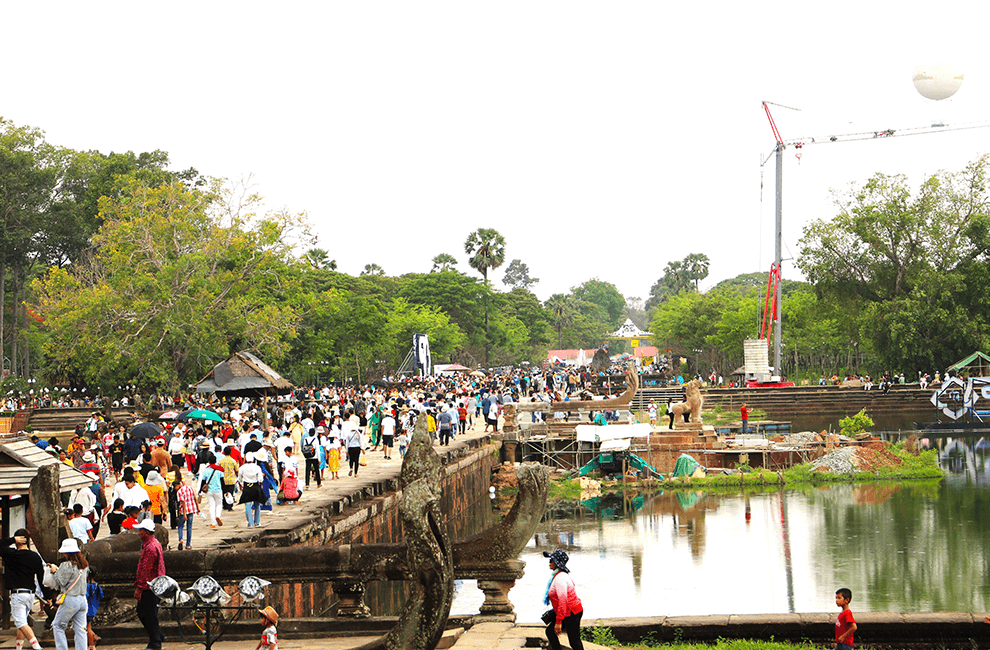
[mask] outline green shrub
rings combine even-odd
[[[841,434],[850,437],[854,437],[858,434],[863,433],[873,428],[875,422],[866,414],[865,408],[856,414],[839,420]]]
[[[596,626],[592,627],[585,627],[581,629],[581,635],[582,639],[596,644],[613,647],[619,645],[619,642],[616,638],[611,628],[606,626]]]

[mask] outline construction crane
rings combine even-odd
[[[781,375],[781,345],[782,335],[780,315],[781,303],[780,295],[782,252],[782,226],[783,156],[784,150],[789,147],[797,148],[799,159],[801,149],[806,146],[819,144],[873,140],[884,140],[896,137],[931,134],[990,127],[990,122],[976,122],[950,126],[946,124],[936,123],[928,126],[902,129],[887,128],[883,130],[783,140],[768,107],[772,105],[793,110],[801,110],[764,100],[762,105],[770,124],[776,143],[775,149],[776,177],[775,236],[775,257],[771,268],[764,308],[764,314],[760,337],[768,336],[772,327],[774,338],[773,361],[774,374]]]

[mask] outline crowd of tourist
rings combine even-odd
[[[179,530],[180,548],[191,548],[194,516],[204,518],[210,527],[223,527],[225,515],[242,504],[248,528],[261,525],[263,513],[281,504],[296,503],[308,489],[320,489],[325,482],[358,476],[372,453],[387,462],[405,455],[417,418],[426,417],[426,429],[436,445],[443,447],[475,425],[482,431],[499,431],[505,404],[526,400],[549,402],[592,399],[589,373],[547,370],[519,371],[484,377],[457,375],[386,381],[360,387],[309,387],[272,400],[267,407],[258,399],[240,398],[223,400],[193,395],[177,398],[154,397],[148,402],[154,422],[125,426],[106,421],[102,411],[93,411],[65,444],[57,438],[32,438],[35,444],[88,475],[93,485],[72,492],[63,503],[73,537],[84,544],[98,537],[102,526],[111,535],[147,520]],[[177,410],[206,409],[211,420],[188,419]]]

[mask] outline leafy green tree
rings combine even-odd
[[[487,228],[480,228],[470,234],[465,242],[465,253],[470,254],[469,265],[481,274],[485,282],[487,282],[489,269],[497,268],[503,264],[505,257],[505,239],[496,230]]]
[[[529,266],[517,259],[513,259],[510,263],[503,278],[503,284],[513,288],[517,288],[527,290],[534,286],[539,282],[539,278],[532,278],[529,273]]]
[[[625,305],[625,299],[613,284],[594,278],[587,281],[572,290],[573,295],[580,300],[598,305],[607,312],[607,322],[610,327],[617,327],[622,321]]]
[[[484,337],[484,305],[491,294],[491,290],[477,279],[455,271],[444,271],[439,273],[407,274],[400,277],[395,295],[408,300],[411,304],[436,307],[442,310],[467,335],[469,344],[482,346]]]
[[[876,175],[838,200],[839,213],[832,219],[814,221],[805,228],[798,265],[825,298],[848,314],[850,356],[858,360],[862,351],[872,356],[873,371],[892,370],[914,375],[915,371],[942,368],[984,344],[984,313],[971,308],[981,303],[979,278],[985,277],[988,225],[990,221],[986,185],[989,160],[985,155],[958,173],[940,172],[928,178],[913,192],[904,176]]]
[[[928,178],[913,196],[905,177],[878,174],[838,201],[839,214],[828,220],[816,220],[807,226],[800,241],[801,251],[798,264],[809,280],[823,289],[854,293],[870,300],[880,300],[908,293],[915,277],[935,268],[945,273],[980,252],[978,237],[983,225],[990,221],[985,185],[990,159],[985,156],[955,174],[941,172]]]
[[[411,347],[414,333],[423,333],[429,336],[431,354],[435,360],[447,358],[464,345],[466,338],[463,332],[439,307],[413,304],[404,298],[397,297],[387,309],[386,328],[388,344],[385,356],[389,369],[395,369]]]
[[[201,378],[212,365],[237,349],[253,349],[272,361],[282,358],[305,306],[291,252],[284,242],[296,238],[296,230],[305,226],[297,216],[279,213],[262,216],[245,212],[221,225],[210,210],[223,197],[219,191],[191,190],[179,183],[150,187],[135,179],[125,185],[119,197],[99,200],[103,224],[93,241],[95,252],[91,259],[65,268],[52,267],[44,278],[33,283],[49,337],[45,348],[52,362],[48,379],[58,381],[52,370],[73,372],[92,386],[107,387],[125,379],[147,388],[177,390]]]
[[[379,265],[375,263],[366,264],[360,275],[380,276],[384,276],[385,272],[383,268]]]
[[[521,288],[515,288],[506,293],[496,294],[496,310],[505,315],[516,317],[524,324],[528,331],[528,343],[532,349],[530,361],[545,358],[545,353],[553,339],[553,330],[548,312],[533,293]]]
[[[54,230],[51,209],[61,193],[61,181],[71,152],[45,142],[43,130],[30,127],[19,127],[0,117],[0,330],[0,359],[8,358],[12,361],[8,369],[14,377],[27,375],[26,333],[31,326],[24,307],[27,285],[36,263],[43,261],[46,244]],[[10,310],[12,323],[6,321],[8,292],[12,293]],[[9,335],[10,343],[9,349],[4,339]]]
[[[432,265],[431,272],[439,272],[455,270],[454,268],[458,262],[454,256],[446,253],[442,253],[435,256],[432,260]]]

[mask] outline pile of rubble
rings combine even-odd
[[[902,464],[902,460],[886,449],[881,449],[873,447],[860,447],[846,446],[826,454],[811,463],[815,471],[830,471],[836,473],[848,474],[855,471],[870,472],[889,467],[896,467]]]
[[[784,444],[795,446],[807,445],[816,442],[825,442],[835,444],[845,443],[853,440],[845,435],[830,433],[824,430],[819,433],[808,431],[789,434],[780,441]]]
[[[848,446],[836,450],[826,454],[813,462],[812,467],[817,471],[829,471],[844,474],[852,473],[854,470],[853,458],[857,450],[855,447]]]

